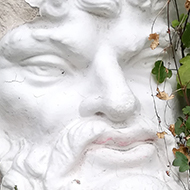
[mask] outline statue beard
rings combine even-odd
[[[107,122],[98,118],[97,120],[92,119],[76,120],[64,128],[62,132],[58,136],[58,140],[51,144],[36,144],[23,139],[16,143],[8,138],[7,139],[11,145],[9,152],[4,155],[1,160],[1,170],[3,174],[2,186],[2,190],[12,190],[15,185],[21,190],[57,190],[61,189],[76,190],[96,190],[111,189],[115,184],[115,188],[119,190],[128,189],[139,189],[143,180],[146,188],[155,190],[157,185],[159,190],[164,189],[170,190],[171,189],[165,184],[175,180],[177,175],[175,171],[173,172],[174,176],[168,178],[166,172],[168,169],[168,160],[173,161],[173,156],[171,152],[168,154],[164,145],[164,141],[156,138],[156,129],[155,124],[144,117],[139,116],[137,121],[124,124],[125,128],[120,128],[117,126],[113,126]],[[117,147],[124,148],[123,152],[128,152],[124,149],[136,140],[141,141],[151,141],[150,152],[154,146],[155,152],[151,155],[144,155],[143,151],[136,151],[136,147],[132,147],[132,154],[126,155],[120,159],[123,150],[113,150]],[[170,134],[165,138],[168,150],[172,150],[174,141]],[[116,155],[115,159],[109,156],[109,151]],[[98,168],[97,171],[92,172],[92,168]],[[91,163],[92,159],[96,161],[93,165]],[[97,175],[98,171],[103,173]],[[140,152],[140,159],[137,153]],[[112,167],[114,164],[118,168]],[[133,154],[133,148],[136,152]],[[106,151],[108,151],[108,155],[106,156]],[[156,157],[156,166],[154,161]],[[128,155],[131,159],[127,159]],[[141,143],[137,148],[141,146]],[[102,172],[104,169],[106,172]],[[92,184],[92,179],[94,179]]]

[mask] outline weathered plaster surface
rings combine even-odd
[[[36,17],[38,13],[38,9],[37,8],[33,8],[23,0],[0,0],[0,38],[10,30],[24,23],[32,20]]]

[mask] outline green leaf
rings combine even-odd
[[[177,20],[173,20],[172,23],[172,27],[175,28],[180,25],[178,24],[181,23]]]
[[[178,70],[181,81],[183,86],[187,86],[187,89],[190,89],[190,56],[187,56],[185,57],[180,60],[180,62],[182,65]],[[177,79],[178,84],[180,84],[179,81],[178,76]]]
[[[174,161],[173,162],[173,166],[179,166],[179,171],[181,172],[185,172],[185,171],[190,169],[187,157],[183,154],[180,152],[176,152],[175,155],[176,157]]]
[[[164,82],[165,79],[167,78],[171,78],[172,74],[172,72],[169,68],[168,70],[164,65],[164,62],[161,60],[159,60],[155,62],[155,66],[154,67],[152,70],[152,74],[156,75],[156,78],[157,82],[161,83]]]
[[[178,92],[177,92],[180,96],[184,96],[183,91],[181,90],[183,90],[178,82],[177,87]],[[190,97],[190,89],[186,89],[186,93],[187,97]],[[185,92],[184,91],[184,93],[185,93]]]
[[[189,116],[186,122],[186,127],[189,131],[190,129],[190,118]]]
[[[177,20],[173,20],[172,23],[172,27],[175,28],[178,26],[179,26],[180,22]]]
[[[186,20],[188,16],[187,14],[181,14],[179,19],[181,23],[181,20],[183,24]]]
[[[190,139],[188,139],[186,145],[188,147],[190,147]]]
[[[185,131],[185,126],[181,124],[183,123],[181,119],[179,118],[178,118],[175,124],[175,133],[178,135],[182,134],[180,133],[185,133],[186,129]]]
[[[184,16],[184,14],[181,14],[179,18],[180,22],[183,18]]]
[[[184,115],[190,115],[190,106],[186,106],[186,107],[182,109]]]
[[[172,27],[174,28],[178,27],[178,26],[183,24],[186,20],[188,16],[189,15],[181,14],[178,22],[178,20],[173,20],[172,23]]]
[[[190,25],[187,25],[185,30],[182,36],[182,41],[185,47],[189,48],[190,46]]]
[[[185,64],[190,64],[190,55],[187,55],[187,56],[181,59],[180,60],[179,62],[184,65]]]
[[[181,87],[179,83],[177,83],[177,91],[178,89],[177,93],[181,96],[183,96],[183,92]],[[179,89],[180,89],[180,90],[179,91]]]

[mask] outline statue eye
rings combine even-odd
[[[58,56],[54,55],[41,55],[37,56],[33,56],[26,59],[20,62],[20,66],[22,67],[22,72],[25,77],[29,83],[34,84],[42,83],[45,84],[54,83],[57,81],[63,80],[63,76],[65,80],[65,76],[71,74],[73,74],[73,69],[74,69],[69,62]]]
[[[31,65],[32,64],[23,66],[22,67],[21,73],[26,80],[25,81],[32,85],[39,86],[39,84],[42,88],[42,86],[54,84],[59,81],[65,80],[66,73],[64,69],[53,65],[51,65],[51,66],[47,64],[48,65],[41,65],[41,62],[38,66],[38,64],[34,65],[35,64]]]
[[[26,59],[21,62],[20,64],[22,67],[26,67],[28,70],[29,71],[39,76],[57,76],[65,74],[65,72],[70,73],[72,73],[73,69],[70,63],[62,58],[56,55],[37,55],[39,56],[34,56]]]
[[[49,64],[45,65],[38,64],[40,65],[30,65],[26,66],[26,69],[32,73],[33,74],[38,75],[36,76],[49,77],[59,77],[61,75],[65,74],[65,71],[63,69],[53,65],[51,67]]]

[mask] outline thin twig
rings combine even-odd
[[[176,176],[178,178],[182,185],[185,190],[190,190],[186,188],[185,185],[178,175],[177,176],[175,172],[171,170],[172,174]]]
[[[153,33],[153,31],[154,25],[158,17],[165,8],[167,6],[168,2],[166,2],[166,3],[158,13],[153,21],[151,28],[151,33]]]
[[[156,104],[155,96],[153,94],[153,89],[151,83],[151,77],[150,75],[149,82],[150,80],[150,85],[151,95],[153,99],[153,103],[154,109],[158,122],[158,130],[163,131],[163,129],[161,125],[161,117],[159,115]],[[169,167],[171,168],[171,163],[169,159],[168,150],[166,140],[164,137],[164,145],[166,153],[166,157],[168,162]]]
[[[190,14],[190,10],[188,10],[187,18],[186,18],[184,26],[183,32],[183,34],[185,30],[187,25]]]
[[[173,46],[171,35],[170,26],[170,22],[169,11],[170,5],[169,7],[170,0],[168,0],[167,3],[167,16],[168,28],[168,32],[170,44],[172,51],[173,58],[175,66],[177,70],[177,75],[179,82],[180,86],[183,87],[179,73],[176,59],[175,54],[175,50]],[[188,106],[189,104],[190,106],[189,101],[185,92],[183,91],[182,91],[187,104]]]
[[[189,175],[189,173],[190,173],[188,169],[187,174],[187,178],[188,190],[190,190]]]
[[[179,11],[178,8],[177,2],[178,1],[174,0],[174,4],[176,9],[177,17],[178,21],[180,21]]]
[[[190,10],[189,10],[187,15],[188,15],[185,21],[184,28],[180,30],[180,36],[181,42],[181,46],[182,58],[186,57],[185,56],[185,53],[184,52],[185,48],[183,44],[182,39],[183,34],[185,31],[188,21],[190,13]]]

